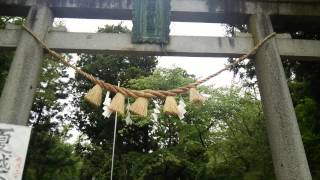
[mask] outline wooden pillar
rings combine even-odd
[[[43,48],[27,33],[22,31],[14,57],[7,80],[1,95],[0,104],[0,122],[13,124],[24,125],[27,123],[35,92],[37,87],[43,59]],[[39,4],[31,8],[28,15],[26,25],[42,39],[44,39],[49,27],[52,25],[53,19],[53,14],[44,1],[39,1]]]
[[[256,73],[262,101],[264,114],[265,114],[268,137],[272,155],[273,163],[275,170],[276,178],[279,180],[312,180],[302,141],[293,105],[279,53],[275,39],[269,39],[258,51],[255,57],[255,63]],[[250,16],[250,29],[256,43],[262,40],[264,37],[273,32],[273,28],[271,22],[270,17],[264,14],[258,14]]]

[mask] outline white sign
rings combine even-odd
[[[31,129],[30,127],[14,125],[0,123],[0,180],[21,180],[25,161],[29,142],[30,137]]]

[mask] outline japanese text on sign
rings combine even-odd
[[[22,177],[23,168],[27,151],[30,136],[31,128],[23,126],[12,125],[0,123],[0,180],[20,180]]]

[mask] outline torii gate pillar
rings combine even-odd
[[[255,58],[255,63],[256,73],[262,101],[263,109],[266,119],[266,124],[269,142],[271,149],[272,156],[276,177],[279,180],[312,180],[302,141],[295,113],[287,83],[284,71],[275,38],[273,38],[266,42],[257,52]],[[271,21],[269,16],[264,14],[251,15],[249,27],[254,38],[255,43],[261,41],[264,37],[273,32]]]
[[[26,125],[28,120],[35,92],[38,85],[38,80],[42,65],[43,55],[43,48],[37,43],[35,39],[26,32],[22,32],[11,66],[8,77],[0,98],[0,123],[7,123],[19,125]],[[47,6],[45,0],[30,9],[26,23],[39,38],[44,39],[44,38],[48,31],[48,27],[52,26],[53,19],[53,15],[51,11]]]

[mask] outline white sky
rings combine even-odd
[[[227,58],[218,58],[196,57],[174,57],[170,56],[168,57],[164,56],[159,58],[159,62],[158,67],[172,68],[173,67],[180,67],[186,70],[190,74],[194,74],[198,78],[205,77],[223,68],[225,63],[227,62]],[[225,36],[226,34],[224,26],[220,24],[204,23],[192,23],[172,22],[170,28],[170,35],[178,35],[201,36]],[[109,20],[75,19],[69,19],[67,18],[63,19],[57,19],[64,22],[69,32],[96,32],[98,29],[98,27],[102,27],[107,24],[112,25],[112,24],[116,25],[121,22],[129,28],[132,29],[132,22],[130,21]],[[228,71],[223,73],[206,83],[208,85],[214,85],[215,87],[219,87],[230,86],[234,81],[233,77],[233,73]]]

